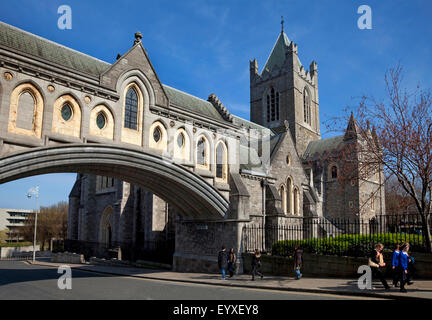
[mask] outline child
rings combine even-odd
[[[399,258],[400,252],[399,250],[401,243],[399,243],[395,245],[395,246],[392,259],[392,267],[393,279],[393,283],[394,287],[397,287],[398,286],[399,278],[399,268],[398,270],[399,264]]]
[[[401,281],[400,292],[402,292],[406,293],[407,291],[405,288],[405,284],[407,279],[408,271],[408,255],[409,245],[408,243],[404,243],[400,248],[399,263],[400,281]]]
[[[294,269],[296,273],[296,280],[299,280],[302,276],[301,271],[303,260],[302,253],[303,255],[303,250],[299,248],[300,247],[296,245],[294,248],[294,255],[293,253],[294,261]]]

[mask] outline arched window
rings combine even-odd
[[[197,165],[204,167],[209,170],[209,147],[207,139],[203,136],[202,136],[198,139],[197,148]]]
[[[130,87],[127,92],[126,95],[125,109],[124,124],[125,127],[130,129],[137,130],[137,126],[138,104],[138,96],[136,90],[132,87]]]
[[[36,87],[29,83],[23,83],[16,87],[12,92],[10,96],[9,121],[8,124],[8,132],[28,136],[32,136],[40,139],[42,135],[42,126],[44,103],[42,95]]]
[[[304,92],[304,122],[310,125],[311,125],[311,101],[309,93],[309,92],[305,87]]]
[[[111,246],[112,242],[112,238],[113,216],[113,209],[109,206],[107,206],[103,212],[101,216],[99,228],[99,242],[109,248]]]
[[[174,157],[177,159],[189,160],[190,158],[190,142],[189,137],[187,133],[184,128],[179,128],[181,129],[178,129],[175,136],[174,137]]]
[[[294,214],[297,215],[299,214],[299,191],[296,186],[294,189]]]
[[[18,106],[18,110],[16,126],[19,128],[30,130],[33,130],[33,124],[34,118],[33,116],[35,111],[36,101],[33,95],[30,90],[25,90],[20,94],[19,99]]]
[[[267,94],[267,101],[266,99],[267,107],[267,121],[269,122],[277,120],[279,120],[279,92],[276,92],[274,88],[272,87],[269,94]]]
[[[217,145],[216,150],[216,178],[221,179],[225,181],[227,180],[227,149],[224,143],[220,141]]]
[[[286,203],[287,209],[287,213],[293,214],[293,183],[291,177],[289,177],[288,176],[286,186],[287,184],[287,189],[286,193],[287,195],[286,199],[287,205]]]
[[[332,166],[331,169],[331,179],[337,179],[338,175],[338,171],[336,166]]]
[[[288,213],[287,212],[286,200],[287,196],[286,192],[286,188],[284,184],[282,184],[280,188],[281,203],[281,207],[284,214]]]
[[[371,203],[371,210],[374,211],[375,209],[375,197],[373,191],[370,195]]]

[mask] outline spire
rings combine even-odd
[[[378,148],[380,146],[379,141],[379,139],[377,135],[375,126],[373,126],[372,129],[372,133],[371,133],[375,143]]]
[[[360,130],[357,121],[355,120],[353,112],[351,112],[351,114],[347,127],[344,137],[344,140],[348,140],[353,138],[357,138],[360,133]]]
[[[282,30],[278,37],[278,38],[272,49],[272,50],[264,66],[262,73],[266,70],[271,73],[276,67],[281,67],[285,61],[286,53],[289,49],[290,42],[287,36],[283,30],[283,23],[281,22],[282,26]]]

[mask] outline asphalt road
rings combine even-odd
[[[241,288],[227,288],[216,286],[132,278],[133,277],[113,276],[72,269],[72,290],[60,290],[57,285],[58,279],[61,275],[57,273],[57,269],[53,268],[27,264],[21,261],[0,261],[0,299],[10,299],[14,300],[25,299],[37,300],[42,299],[54,300],[61,299],[75,300],[100,299],[155,300],[258,300],[317,300],[366,299],[353,297],[323,294],[315,294]]]

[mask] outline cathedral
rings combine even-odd
[[[150,167],[147,178],[135,179],[131,169],[114,168],[103,171],[103,165],[111,161],[108,156],[100,165],[79,165],[79,160],[57,170],[61,172],[77,172],[77,178],[69,196],[68,240],[93,245],[91,255],[102,256],[111,247],[155,249],[158,243],[172,243],[174,270],[209,270],[214,263],[214,255],[222,244],[236,248],[238,253],[242,253],[242,229],[251,225],[282,226],[299,226],[306,220],[315,219],[319,223],[328,221],[315,231],[314,236],[326,236],[325,226],[339,218],[354,220],[369,219],[385,213],[383,168],[374,169],[368,177],[358,175],[360,155],[350,154],[357,162],[343,154],[347,147],[353,150],[362,138],[361,130],[352,114],[343,135],[321,139],[319,111],[318,64],[312,60],[307,69],[300,61],[298,47],[282,29],[261,71],[257,59],[250,61],[250,121],[234,115],[213,92],[205,100],[162,83],[144,48],[141,34],[137,32],[131,48],[112,63],[102,61],[4,23],[0,23],[0,58],[1,86],[0,115],[10,122],[0,128],[0,157],[22,151],[29,147],[55,148],[68,143],[85,145],[90,143],[125,148],[138,151],[187,170],[194,179],[226,203],[227,208],[217,220],[209,212],[209,208],[190,200],[191,191],[182,189],[180,180],[165,180],[163,169],[155,179]],[[348,161],[352,175],[345,180]],[[375,132],[367,128],[367,134],[374,136]]]
[[[354,143],[361,138],[356,120],[351,116],[344,135],[321,140],[320,131],[318,83],[318,67],[315,61],[311,61],[308,71],[301,63],[298,54],[298,46],[289,39],[282,29],[264,66],[260,73],[257,60],[250,61],[250,121],[230,114],[233,121],[247,131],[246,136],[250,137],[255,135],[263,141],[263,131],[269,135],[269,157],[265,160],[259,147],[252,147],[249,139],[242,145],[249,155],[247,162],[241,163],[239,173],[244,179],[249,191],[261,195],[261,187],[254,185],[251,181],[259,180],[264,176],[273,180],[266,196],[266,224],[275,225],[300,224],[302,219],[316,217],[320,217],[324,219],[347,218],[353,219],[368,218],[384,213],[383,173],[378,171],[371,180],[363,181],[359,178],[342,187],[338,180],[339,168],[343,166],[344,158],[337,158],[344,146]],[[166,238],[175,233],[174,221],[181,217],[176,214],[175,205],[166,202],[158,196],[131,184],[107,177],[79,174],[70,196],[71,216],[78,216],[78,211],[95,212],[95,217],[100,215],[92,230],[77,228],[82,232],[71,236],[77,239],[89,239],[100,242],[111,242],[114,224],[112,208],[119,205],[123,216],[135,217],[135,225],[128,223],[120,241],[152,241]],[[262,223],[262,197],[249,197],[249,218],[258,223]],[[172,93],[196,100],[200,99],[166,86]],[[213,94],[207,100],[213,103],[221,104]]]

